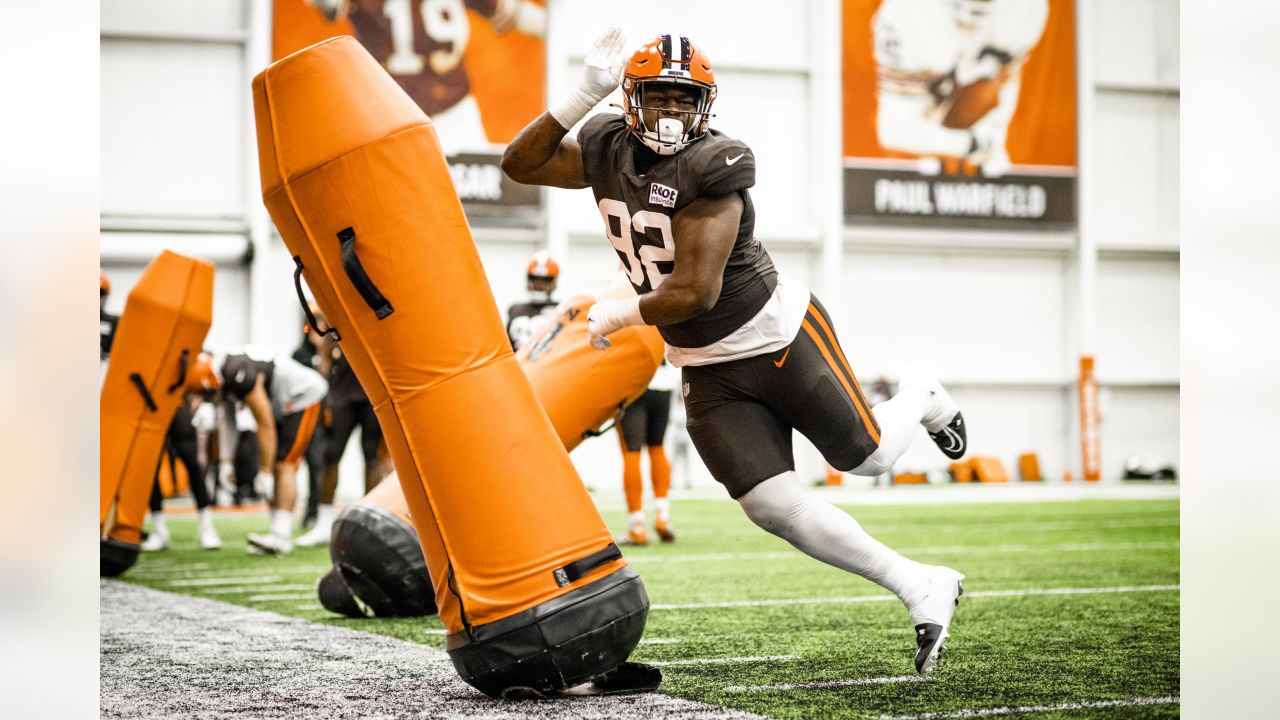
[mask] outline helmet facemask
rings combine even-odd
[[[709,111],[715,95],[715,89],[692,82],[674,82],[668,79],[656,80],[634,80],[629,88],[623,88],[627,98],[627,112],[632,121],[628,123],[633,134],[645,145],[659,155],[673,155],[705,135],[711,115]],[[653,117],[652,125],[646,121],[646,114]],[[673,100],[673,96],[687,98],[687,100]]]

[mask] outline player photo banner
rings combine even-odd
[[[545,0],[273,0],[273,61],[337,34],[354,36],[430,117],[444,149],[459,197],[470,220],[483,222],[489,218],[535,220],[540,210],[539,189],[514,183],[499,169],[502,150],[523,126],[545,110]]]
[[[1060,230],[1073,228],[1076,221],[1076,41],[1074,0],[843,0],[844,211],[847,224]]]

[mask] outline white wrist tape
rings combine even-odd
[[[569,130],[586,116],[599,101],[580,86],[573,89],[568,96],[549,109],[549,112],[563,128]]]
[[[607,335],[624,327],[645,324],[639,308],[640,296],[596,303],[589,312],[589,320],[592,331],[599,335]]]

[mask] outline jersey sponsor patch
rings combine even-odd
[[[650,187],[649,203],[671,208],[675,207],[678,190],[659,183],[652,183]]]

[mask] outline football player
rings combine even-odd
[[[171,475],[176,478],[174,461],[180,459],[187,471],[190,490],[197,508],[197,535],[199,546],[204,549],[220,549],[222,542],[213,524],[212,503],[205,468],[201,465],[198,433],[194,423],[195,414],[206,398],[211,398],[220,385],[219,380],[212,367],[212,356],[202,352],[191,365],[187,374],[186,393],[173,418],[166,437],[166,452],[160,461],[169,463]],[[170,537],[163,509],[163,497],[157,468],[157,475],[152,491],[149,507],[152,518],[152,531],[142,546],[143,551],[155,551],[167,549]]]
[[[119,316],[105,311],[105,305],[111,290],[110,282],[105,273],[100,273],[100,362],[104,363],[108,360],[115,334],[119,321]]]
[[[667,361],[681,369],[688,432],[704,463],[755,523],[817,559],[879,583],[903,600],[917,632],[916,670],[931,672],[942,649],[964,576],[949,568],[915,563],[871,538],[850,515],[803,490],[793,467],[792,430],[799,430],[840,470],[873,477],[894,464],[922,424],[949,458],[965,452],[965,428],[960,410],[938,381],[918,366],[903,371],[898,395],[874,408],[869,407],[837,339],[828,313],[805,285],[777,271],[764,247],[753,235],[755,215],[749,192],[755,178],[755,159],[748,145],[708,127],[717,89],[710,59],[685,36],[661,35],[626,57],[621,33],[615,27],[600,37],[587,55],[579,81],[569,96],[525,127],[504,153],[503,168],[516,182],[592,190],[610,238],[637,296],[596,303],[589,312],[590,343],[607,348],[610,334],[629,325],[655,324],[667,344]],[[620,84],[623,95],[623,114],[606,113],[587,119],[574,139],[567,133]]]
[[[540,37],[545,35],[545,8],[526,0],[379,0],[306,0],[330,22],[343,18],[349,19],[359,41],[427,114],[448,152],[485,149],[490,146],[481,124],[479,107],[471,93],[471,82],[463,63],[471,32],[468,8],[488,19],[496,33],[502,34],[512,30]]]
[[[366,495],[391,471],[389,465],[380,458],[379,450],[384,437],[370,401],[337,343],[330,335],[317,336],[316,332],[310,332],[311,337],[317,339],[318,368],[328,380],[329,390],[324,402],[326,419],[327,437],[318,500],[316,524],[309,531],[297,539],[296,544],[301,547],[316,547],[328,544],[337,512],[334,503],[339,477],[339,467],[347,445],[356,427],[360,428]],[[323,315],[316,306],[312,312],[322,324]]]
[[[225,356],[216,366],[226,400],[243,401],[256,420],[259,467],[257,485],[273,487],[269,533],[249,533],[247,551],[251,554],[287,554],[293,550],[292,517],[297,498],[296,473],[320,414],[320,403],[328,391],[328,384],[320,374],[287,356],[269,357],[247,350]]]
[[[629,518],[628,532],[616,539],[619,545],[643,546],[649,544],[643,508],[643,489],[640,452],[647,447],[655,512],[654,530],[662,542],[673,542],[675,538],[674,524],[671,519],[669,493],[671,481],[671,466],[666,454],[664,442],[669,417],[672,391],[680,383],[672,366],[664,362],[657,370],[645,393],[628,406],[617,421],[617,429],[623,455],[623,483]]]
[[[531,257],[526,270],[528,297],[526,301],[511,305],[508,310],[507,333],[513,349],[517,351],[529,338],[537,333],[543,325],[551,323],[554,316],[557,302],[553,297],[557,284],[559,272],[558,263],[545,251],[538,251]]]
[[[1008,126],[1017,105],[1021,67],[1041,37],[1047,21],[1047,0],[885,0],[873,20],[874,50],[878,74],[876,127],[883,148],[934,158],[943,157],[962,158],[979,167],[986,177],[999,177],[1011,168],[1005,145]]]

